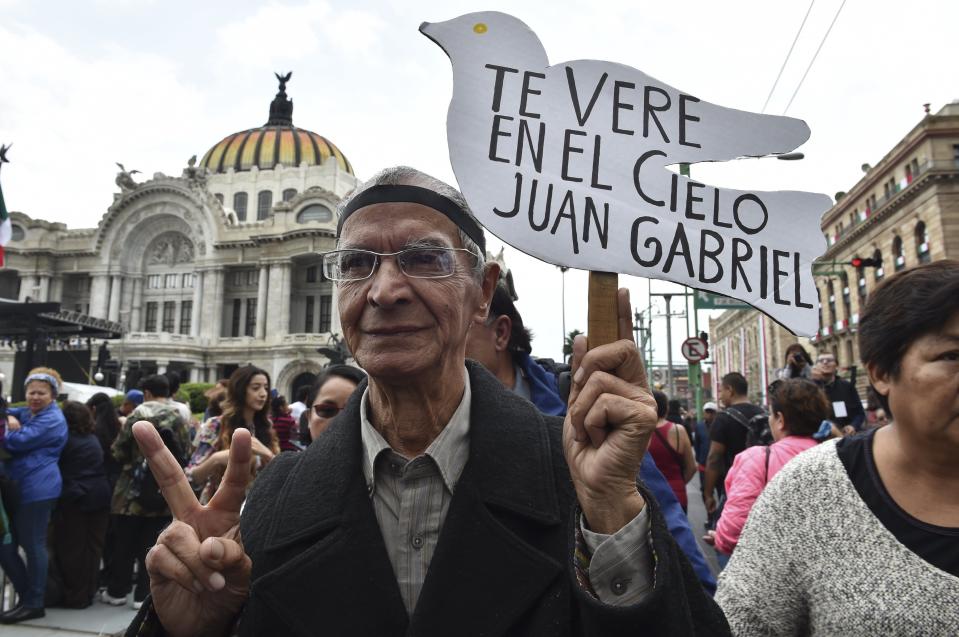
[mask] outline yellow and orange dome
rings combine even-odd
[[[280,164],[289,167],[297,167],[304,163],[308,165],[319,165],[333,156],[343,171],[353,174],[352,166],[343,153],[331,142],[319,134],[289,125],[269,125],[229,135],[212,147],[204,156],[200,165],[214,173],[225,173],[231,167],[237,171],[246,171],[255,166],[262,170],[269,170]]]
[[[308,165],[319,165],[333,157],[341,169],[353,175],[352,166],[340,150],[327,139],[313,132],[295,127],[292,121],[293,103],[286,94],[286,85],[292,76],[291,72],[284,75],[275,74],[279,84],[279,90],[270,105],[268,122],[264,126],[232,134],[226,137],[206,152],[200,165],[214,173],[226,173],[231,167],[236,171],[246,171],[255,166],[262,170],[270,170],[278,165],[297,167],[304,163]]]

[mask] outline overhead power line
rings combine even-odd
[[[764,113],[781,77],[784,70],[789,60],[795,46],[801,34],[811,11],[816,1],[812,0],[802,21],[791,45],[787,53],[783,63],[771,88],[762,108],[761,113]]]
[[[808,66],[795,90],[785,108],[782,114],[785,115],[793,102],[816,59],[846,3],[846,0],[842,0],[842,1],[834,17],[815,52]]]

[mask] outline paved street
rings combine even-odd
[[[131,605],[120,607],[111,606],[98,602],[87,608],[78,610],[55,608],[47,608],[45,618],[25,622],[16,625],[0,627],[0,637],[89,637],[95,635],[107,636],[122,635],[135,615]]]

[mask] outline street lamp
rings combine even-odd
[[[94,379],[97,384],[98,384],[104,380],[104,375],[98,370],[94,375]]]

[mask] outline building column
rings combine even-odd
[[[112,278],[112,283],[110,291],[108,317],[108,319],[115,322],[119,321],[119,311],[122,291],[123,277],[120,275],[114,275]]]
[[[269,285],[267,296],[270,311],[267,316],[267,324],[266,333],[273,339],[282,335],[288,333],[289,301],[289,296],[284,297],[283,293],[284,287],[284,263],[273,263],[269,269]],[[286,305],[287,322],[284,329],[283,318],[283,309]]]
[[[291,303],[292,289],[292,261],[287,261],[279,264],[282,275],[281,302],[279,307],[280,321],[280,334],[290,334],[290,328]]]
[[[268,300],[269,278],[271,269],[269,264],[262,264],[259,271],[258,282],[257,311],[255,337],[261,341],[265,339],[266,333],[266,319],[267,315],[266,311]]]
[[[34,288],[36,284],[36,277],[32,275],[21,276],[20,283],[19,302],[25,302],[27,298],[34,300]]]
[[[225,270],[219,269],[212,272],[213,284],[212,288],[211,301],[213,305],[213,312],[211,317],[211,321],[213,329],[213,339],[215,343],[221,337],[223,321]]]
[[[63,279],[62,275],[56,275],[51,277],[50,285],[49,298],[50,301],[55,302],[62,303],[63,289]],[[62,308],[65,309],[73,309],[71,308]]]
[[[50,275],[44,274],[37,277],[39,289],[37,301],[40,302],[46,302],[50,300]]]
[[[108,274],[97,274],[92,276],[90,299],[90,315],[99,318],[107,318],[108,314],[109,294],[109,287],[110,283]]]
[[[202,320],[202,308],[204,284],[204,275],[203,271],[194,273],[194,289],[192,301],[192,311],[190,337],[197,338],[201,335],[200,328]]]
[[[131,305],[131,315],[130,324],[127,329],[131,332],[135,332],[142,331],[142,318],[143,276],[132,278],[133,286],[133,297]]]

